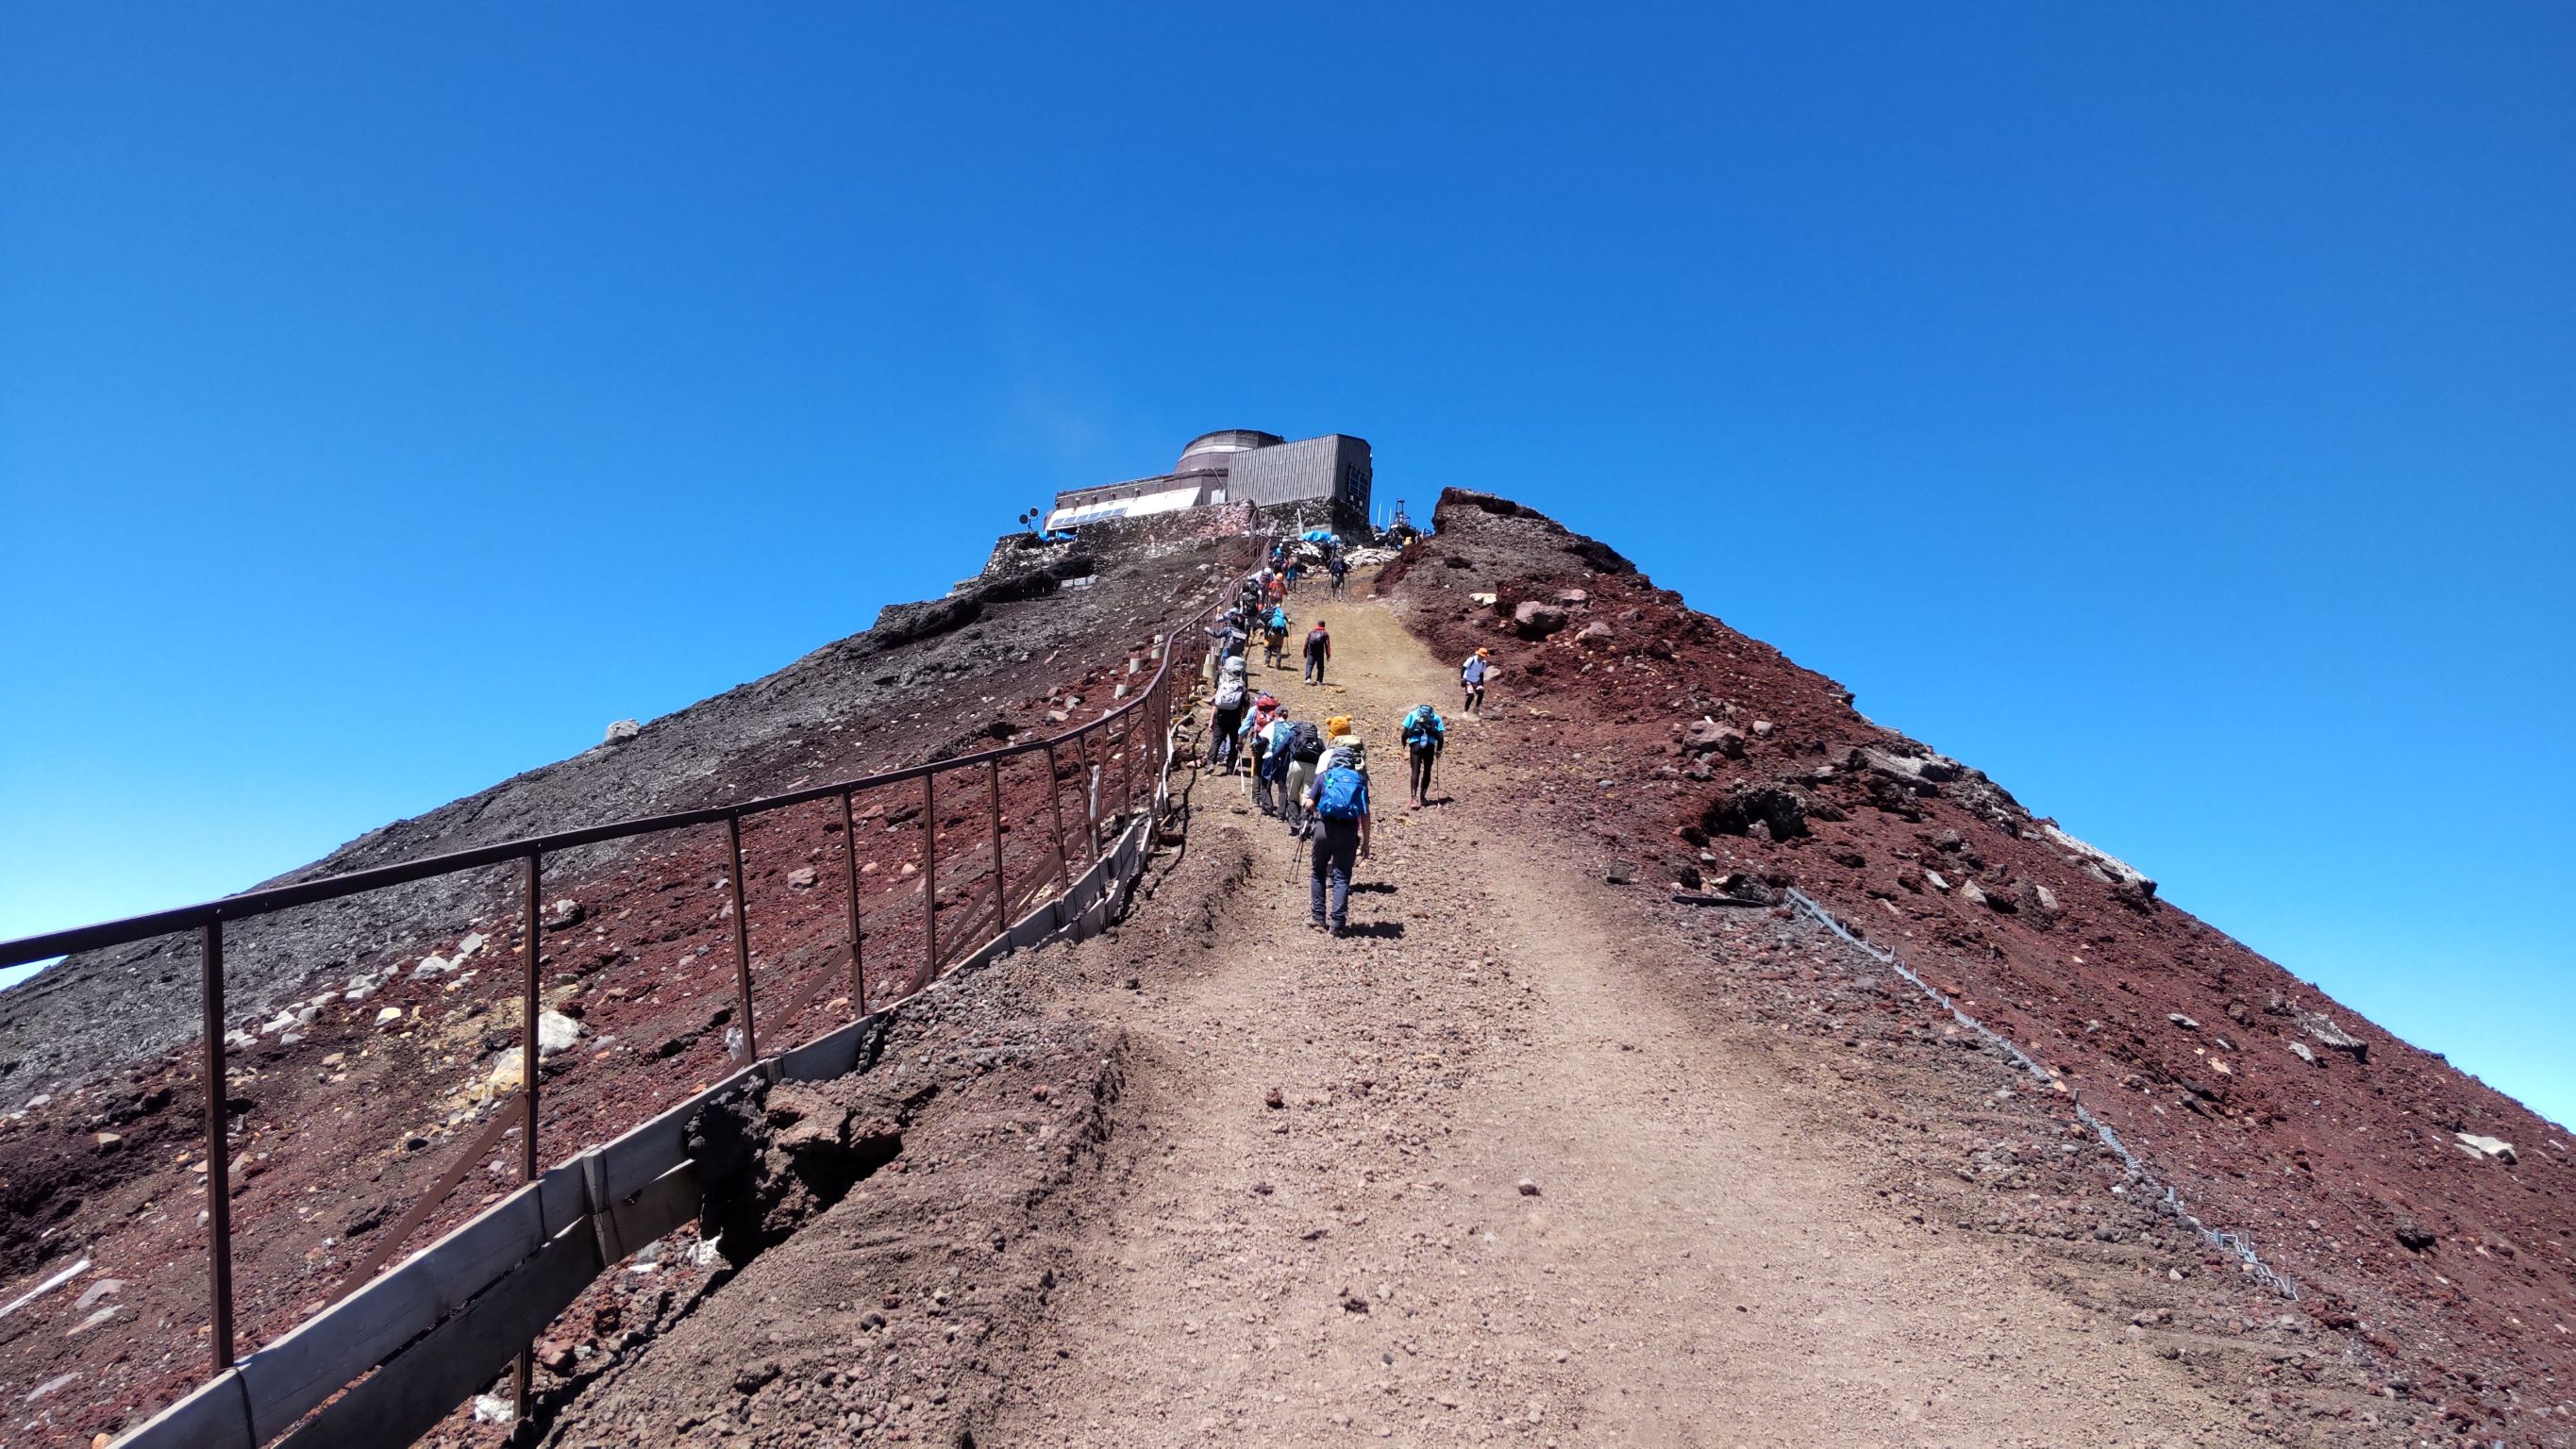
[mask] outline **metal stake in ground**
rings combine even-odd
[[[839,811],[845,858],[847,937],[850,955],[851,999],[854,1016],[863,1016],[867,1010],[862,961],[862,942],[857,853],[850,792],[844,790],[839,797]]]
[[[231,1367],[234,1356],[233,1300],[229,1203],[228,1119],[224,1029],[223,945],[220,920],[206,922],[201,933],[202,996],[205,1040],[207,1171],[206,1187],[210,1261],[211,1346],[214,1371],[219,1374]]]
[[[737,974],[737,1006],[742,1022],[742,1049],[733,1062],[736,1067],[757,1058],[742,860],[738,816],[730,815],[725,819],[730,862],[730,896],[733,914],[733,929]]]
[[[524,859],[523,893],[525,914],[521,1062],[525,1106],[521,1160],[522,1183],[535,1182],[539,1171],[539,1114],[541,978],[540,854],[532,853]],[[532,1408],[533,1342],[520,1351],[513,1370],[513,1411],[519,1421],[530,1417]]]

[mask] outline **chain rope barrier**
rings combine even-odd
[[[2237,1258],[2246,1273],[2286,1299],[2296,1301],[2301,1297],[2295,1281],[2262,1261],[2249,1236],[2209,1226],[2185,1207],[2176,1188],[2160,1180],[2107,1123],[2094,1116],[2073,1091],[2012,1040],[1985,1025],[1905,963],[1893,950],[1885,950],[1862,938],[1813,898],[1791,886],[1786,896],[1838,937],[1899,974],[1960,1024],[1978,1033],[2036,1079],[2067,1094],[2074,1103],[2075,1117],[2126,1165],[2132,1180],[2160,1196],[2149,1200],[2197,1233],[2206,1243]]]

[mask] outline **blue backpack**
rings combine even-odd
[[[1326,771],[1319,782],[1316,812],[1323,819],[1335,821],[1354,821],[1368,810],[1367,780],[1362,772],[1344,765],[1338,765]]]
[[[1428,705],[1420,705],[1406,715],[1399,728],[1403,739],[1408,746],[1421,747],[1439,743],[1445,736],[1445,722]]]

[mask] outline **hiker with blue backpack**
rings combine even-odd
[[[1398,730],[1408,752],[1410,768],[1410,805],[1427,808],[1434,763],[1445,746],[1446,723],[1428,702],[1417,705],[1403,717]]]
[[[1348,900],[1355,861],[1369,858],[1370,807],[1364,746],[1351,732],[1348,716],[1336,716],[1326,722],[1327,743],[1315,781],[1304,802],[1310,812],[1314,839],[1310,880],[1310,925],[1338,937],[1348,935]]]
[[[1274,669],[1284,668],[1285,646],[1291,619],[1282,604],[1270,607],[1263,621],[1263,631],[1266,666]]]
[[[1256,717],[1262,724],[1254,738],[1252,757],[1254,768],[1252,791],[1256,806],[1265,816],[1282,817],[1287,811],[1287,792],[1282,789],[1290,768],[1290,745],[1296,726],[1266,693],[1260,700],[1272,702],[1266,719],[1259,714],[1260,701],[1256,701]]]

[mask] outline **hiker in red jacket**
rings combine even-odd
[[[1331,655],[1330,638],[1324,622],[1319,618],[1305,638],[1304,647],[1305,683],[1320,684],[1324,682],[1326,665]]]

